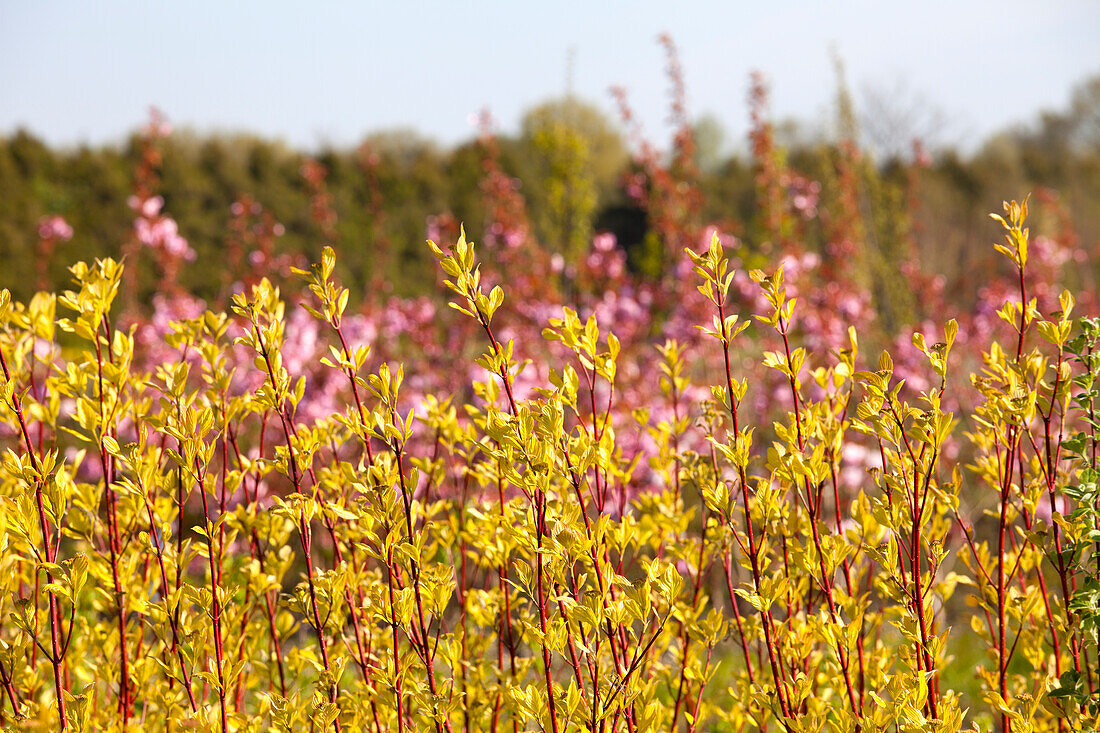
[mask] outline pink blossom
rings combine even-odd
[[[170,217],[162,217],[158,219],[138,218],[134,223],[135,235],[141,243],[153,249],[159,249],[173,257],[193,261],[196,253],[190,248],[186,239],[179,234],[177,222]]]
[[[54,215],[41,218],[38,227],[38,233],[40,238],[58,241],[67,241],[71,239],[73,235],[73,228],[68,224],[64,218],[58,215]]]
[[[146,135],[152,139],[167,137],[172,133],[173,129],[171,125],[165,118],[162,112],[157,107],[150,107],[149,112],[149,120],[146,126],[145,131]]]
[[[143,199],[132,195],[126,200],[130,208],[138,212],[140,216],[150,219],[155,218],[160,212],[164,204],[164,199],[160,196],[153,196]]]

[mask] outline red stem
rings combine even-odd
[[[41,467],[31,441],[21,404],[6,361],[0,348],[0,365],[6,382],[12,385],[12,406],[17,418],[31,464],[38,477],[35,483],[35,495],[46,562],[56,562],[56,549],[51,539],[51,533],[45,510],[42,485]],[[51,644],[52,653],[50,659],[53,670],[56,702],[59,718],[59,726],[62,731],[69,728],[66,711],[64,685],[62,678],[63,655],[60,640],[60,617],[59,602],[55,593],[51,591],[48,596]]]

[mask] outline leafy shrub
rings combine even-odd
[[[1081,730],[1096,725],[1100,587],[1096,319],[1073,319],[1074,297],[1064,290],[1053,313],[1030,296],[1027,203],[1010,203],[1000,221],[1020,291],[1006,294],[998,315],[1015,330],[1006,346],[952,320],[914,334],[904,363],[884,352],[867,368],[856,330],[811,296],[808,335],[793,293],[797,258],[770,272],[737,273],[719,233],[686,259],[702,301],[683,294],[658,306],[686,335],[653,348],[650,333],[566,308],[522,310],[544,301],[509,303],[502,276],[482,268],[463,233],[452,246],[431,245],[462,321],[451,326],[450,361],[414,362],[427,376],[374,356],[338,282],[333,250],[301,275],[312,332],[266,277],[233,296],[231,315],[202,309],[188,316],[118,327],[122,265],[109,259],[72,267],[74,289],[18,303],[0,295],[0,437],[6,449],[0,478],[0,661],[5,725],[15,728],[289,730],[938,730]],[[544,342],[505,335],[542,318]],[[328,346],[317,364],[302,363],[302,339]],[[977,670],[980,700],[953,686]],[[960,655],[982,638],[985,659]],[[537,284],[508,278],[522,298]],[[374,332],[382,349],[399,333]]]

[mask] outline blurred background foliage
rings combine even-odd
[[[354,149],[293,150],[280,142],[248,135],[202,136],[183,130],[163,140],[160,195],[198,256],[180,275],[180,284],[201,297],[214,297],[222,286],[231,202],[247,194],[286,227],[278,250],[314,260],[330,238],[341,253],[342,275],[356,300],[381,282],[387,292],[404,295],[426,292],[435,275],[423,240],[432,217],[464,223],[477,238],[489,222],[480,186],[485,172],[484,139],[445,149],[409,129],[371,133]],[[785,167],[821,185],[827,200],[846,159],[859,181],[858,215],[868,243],[867,277],[884,288],[911,247],[926,271],[942,274],[956,297],[967,298],[992,258],[986,212],[996,209],[1005,193],[1052,189],[1085,245],[1100,241],[1100,79],[1099,74],[1080,83],[1064,109],[1040,113],[1031,123],[999,133],[968,154],[938,143],[935,115],[903,95],[865,94],[858,109],[841,83],[832,130],[792,120],[776,121],[772,127]],[[495,136],[498,166],[516,181],[540,245],[572,262],[584,255],[595,232],[612,231],[635,267],[645,267],[644,243],[653,236],[654,222],[629,187],[640,168],[639,141],[593,103],[568,95],[529,109],[516,136]],[[126,205],[141,152],[138,132],[120,146],[51,149],[27,130],[0,139],[0,284],[22,300],[33,292],[38,221],[48,214],[62,214],[76,231],[72,241],[58,243],[48,270],[54,286],[67,284],[66,265],[80,259],[118,255],[132,235],[133,211]],[[730,144],[713,116],[692,121],[691,178],[699,193],[699,220],[718,223],[750,247],[767,247],[760,233],[761,191],[753,184],[757,165],[750,152],[724,153]],[[311,214],[312,189],[302,172],[308,157],[324,166],[329,203],[338,216],[332,231],[326,231]],[[881,316],[901,322],[913,293],[877,293]],[[829,236],[828,223],[812,222],[791,232],[805,248],[821,250]],[[138,297],[150,298],[156,278],[140,278],[150,289]],[[919,188],[910,179],[916,162],[921,163]],[[921,152],[912,141],[925,140],[929,153]],[[897,211],[906,211],[910,221],[899,221]],[[1096,274],[1082,271],[1086,284]]]

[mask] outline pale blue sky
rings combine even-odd
[[[667,86],[657,34],[669,30],[681,49],[693,115],[715,114],[736,141],[745,131],[747,74],[753,68],[764,70],[771,82],[776,115],[825,120],[835,86],[828,49],[834,45],[845,59],[852,88],[905,86],[946,113],[952,141],[967,145],[1013,122],[1032,119],[1037,109],[1063,107],[1074,82],[1100,70],[1100,3],[1090,0],[977,2],[973,0],[814,2],[807,0],[757,0],[750,2],[603,2],[479,0],[475,2],[289,2],[281,0],[211,2],[0,0],[0,134],[22,125],[55,144],[116,141],[141,122],[150,103],[159,106],[176,125],[208,130],[249,130],[304,146],[353,144],[369,131],[408,125],[447,144],[470,136],[469,114],[488,106],[505,131],[515,129],[524,108],[565,91],[568,49],[575,49],[574,90],[612,110],[606,90],[612,85],[626,86],[649,135],[663,142]]]

